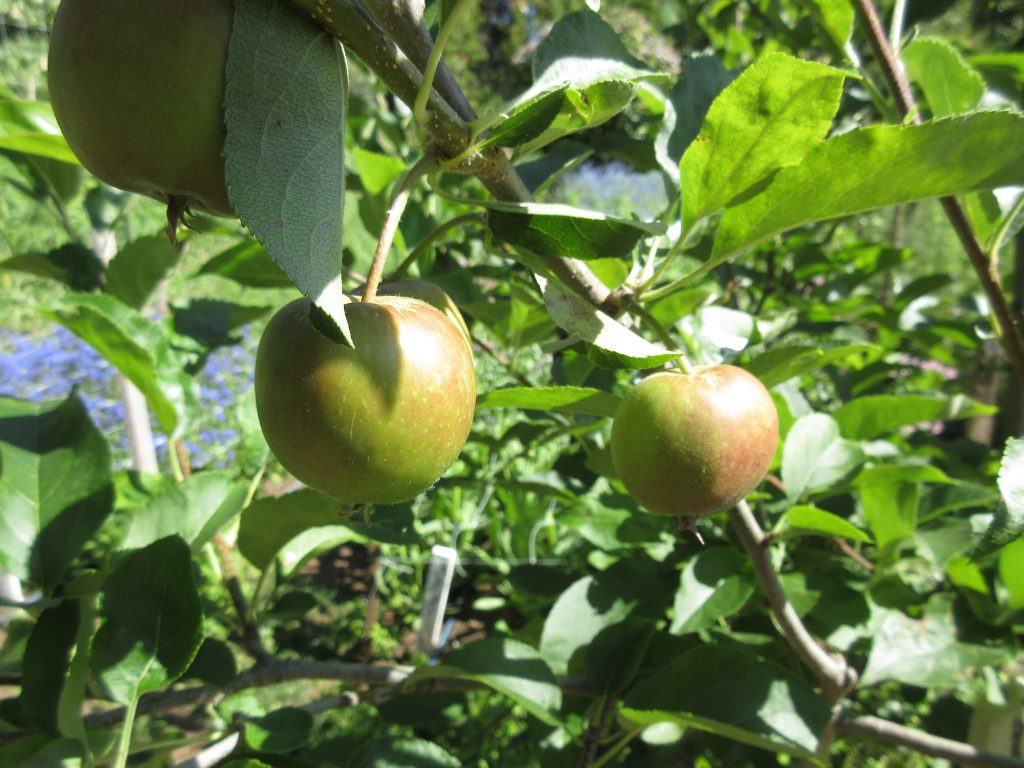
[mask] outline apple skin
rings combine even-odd
[[[378,290],[378,295],[403,296],[419,299],[429,304],[439,310],[455,324],[465,339],[468,345],[472,348],[472,340],[469,329],[458,307],[449,295],[437,285],[427,280],[411,278],[403,280],[394,281],[381,285]]]
[[[224,216],[234,216],[225,183],[222,153],[226,133],[222,116],[228,43],[233,21],[233,0],[62,0],[56,14],[50,41],[48,75],[50,96],[57,121],[73,152],[90,172],[108,184],[169,202],[172,195],[190,208]]]
[[[611,441],[613,463],[628,492],[644,507],[653,513],[697,518],[731,507],[760,484],[773,461],[778,441],[778,414],[768,391],[757,378],[735,365],[697,366],[693,375],[662,371],[645,378],[624,398],[614,418]]]
[[[271,450],[285,468],[304,483],[350,504],[388,504],[409,500],[433,485],[458,457],[470,432],[475,405],[476,385],[472,357],[459,330],[448,318],[423,301],[402,297],[379,296],[369,303],[353,302],[345,307],[355,349],[334,343],[314,328],[309,318],[311,303],[303,298],[286,305],[270,320],[258,348],[255,372],[255,395],[260,423]]]

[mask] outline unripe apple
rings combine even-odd
[[[225,129],[222,116],[228,43],[233,21],[233,0],[62,0],[56,14],[50,41],[48,79],[53,110],[67,142],[84,166],[101,180],[121,189],[142,193],[167,202],[220,215],[233,216],[225,184],[223,152]]]
[[[303,482],[346,503],[385,504],[409,500],[433,485],[458,457],[470,432],[475,404],[476,390],[472,356],[460,331],[447,317],[421,300],[380,295],[368,303],[353,302],[345,306],[354,349],[333,342],[319,332],[310,321],[310,300],[301,298],[285,306],[272,318],[261,339],[256,358],[255,395],[260,423],[271,450],[285,468]]]
[[[618,475],[632,496],[650,512],[697,518],[732,506],[760,484],[773,460],[778,440],[778,416],[770,394],[757,378],[734,365],[698,366],[692,375],[663,371],[645,378],[624,398],[615,415],[611,439],[612,459]]]

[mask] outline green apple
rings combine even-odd
[[[74,154],[92,174],[115,187],[144,194],[175,205],[226,216],[233,216],[225,184],[223,152],[225,129],[222,116],[228,43],[233,21],[233,0],[62,0],[56,14],[50,41],[48,74],[50,96],[57,121]]]
[[[778,440],[778,416],[770,394],[757,378],[735,365],[699,366],[692,375],[663,371],[645,378],[624,398],[615,415],[611,439],[612,458],[617,473],[631,495],[647,510],[660,514],[693,517],[704,516],[732,506],[758,486],[772,463]]]
[[[409,500],[433,485],[459,456],[470,431],[475,405],[476,387],[472,356],[460,330],[438,310],[423,301],[405,297],[379,296],[368,303],[352,302],[345,309],[355,349],[332,342],[310,323],[310,301],[302,298],[287,305],[272,318],[261,339],[256,358],[255,395],[260,423],[271,450],[285,468],[304,483],[349,504],[386,504]]]

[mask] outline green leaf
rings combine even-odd
[[[335,38],[287,3],[238,0],[229,50],[225,104],[227,135],[225,144],[226,174],[231,202],[238,215],[297,286],[333,321],[343,338],[352,345],[343,305],[348,301],[341,284],[344,189],[344,136],[347,106],[348,80],[344,51]]]
[[[863,515],[874,535],[878,546],[884,547],[893,542],[912,536],[916,530],[918,511],[921,494],[919,483],[952,483],[951,479],[939,470],[928,465],[884,465],[865,468],[858,476],[855,482],[859,492]]]
[[[998,476],[998,486],[1004,502],[1011,513],[1016,516],[1024,516],[1024,440],[1009,437],[1006,444]]]
[[[78,160],[65,139],[60,133],[52,108],[46,101],[21,101],[14,99],[2,99],[0,103],[0,149],[77,166]]]
[[[22,664],[22,682],[20,696],[21,708],[28,725],[53,735],[58,735],[58,707],[67,674],[72,651],[75,646],[79,623],[79,603],[74,600],[65,600],[56,606],[43,611],[37,620],[27,643]]]
[[[1008,112],[983,112],[908,126],[878,125],[856,129],[832,138],[810,151],[799,165],[780,170],[762,191],[728,209],[721,221],[709,265],[722,264],[763,239],[808,223],[852,215],[883,207],[933,198],[1024,183],[1024,116]]]
[[[856,479],[856,485],[861,486],[875,484],[906,483],[943,483],[948,484],[954,482],[950,477],[939,469],[928,464],[885,464],[866,468]]]
[[[981,569],[967,557],[959,556],[950,559],[945,565],[945,571],[951,583],[963,589],[969,589],[984,595],[990,595],[989,588]]]
[[[684,224],[689,225],[706,215],[721,209],[781,168],[799,163],[806,153],[826,136],[839,105],[845,73],[830,67],[780,54],[771,54],[757,61],[721,92],[709,109],[699,134],[687,150],[680,163]]]
[[[1009,437],[1005,447],[998,476],[997,485],[1002,498],[1002,502],[981,541],[972,553],[972,558],[977,561],[986,555],[996,551],[1024,534],[1024,440]]]
[[[45,253],[31,253],[14,256],[0,263],[0,270],[20,272],[58,281],[77,291],[90,292],[100,287],[103,266],[92,251],[77,243],[69,243]]]
[[[799,505],[787,510],[784,517],[786,527],[785,532],[787,537],[799,535],[803,533],[813,533],[828,536],[838,536],[861,542],[870,543],[870,537],[845,519],[834,514],[810,505]]]
[[[1016,609],[1024,608],[1024,538],[1019,538],[1003,548],[999,557],[998,569],[1000,577],[1009,595],[1009,604],[1011,608]]]
[[[352,768],[461,768],[461,763],[439,746],[421,739],[405,738],[378,742],[356,761],[351,762]]]
[[[247,488],[245,483],[234,480],[230,474],[219,472],[204,472],[193,475],[184,482],[173,486],[133,513],[123,545],[124,548],[141,548],[170,535],[177,534],[188,543],[193,553],[197,553],[222,528],[240,512],[245,499]]]
[[[72,152],[63,137],[39,133],[0,133],[0,150],[6,150],[39,157],[51,159],[70,164],[77,164],[77,159]]]
[[[708,111],[716,97],[735,79],[738,73],[726,70],[717,56],[711,53],[690,54],[683,60],[683,70],[666,101],[662,125],[655,142],[656,154],[660,165],[675,185],[679,184],[679,166],[684,153],[698,135]]]
[[[591,388],[566,386],[551,386],[549,387],[511,387],[491,391],[479,396],[477,402],[477,408],[514,408],[545,411],[554,410],[570,413],[583,413],[592,415],[613,417],[622,399],[610,393]]]
[[[365,190],[372,195],[378,195],[385,191],[389,185],[406,171],[406,165],[402,158],[371,151],[357,146],[353,150],[353,162]]]
[[[716,625],[720,619],[728,618],[741,610],[754,592],[755,585],[749,559],[738,550],[724,547],[711,547],[701,551],[687,562],[682,572],[678,591],[675,596],[671,633],[682,634],[700,631]]]
[[[920,87],[933,117],[944,117],[969,112],[977,108],[985,91],[985,85],[983,79],[952,45],[938,38],[919,37],[907,45],[901,53],[908,77]]]
[[[0,149],[56,160],[67,164],[78,165],[78,160],[61,134],[50,105],[44,101],[22,101],[7,99],[0,101]]]
[[[238,537],[238,547],[243,556],[258,569],[264,570],[292,539],[311,528],[340,525],[345,522],[338,503],[330,497],[310,489],[303,489],[280,497],[260,499],[249,505],[242,513]]]
[[[547,723],[557,724],[555,713],[562,705],[562,692],[551,669],[535,649],[523,643],[511,639],[489,638],[465,645],[445,656],[440,665],[420,668],[410,676],[409,682],[435,678],[459,678],[479,682],[510,698],[530,713]]]
[[[50,104],[46,101],[34,100],[19,100],[11,98],[0,98],[0,132],[7,134],[18,132],[38,132],[56,136],[60,136],[61,132]]]
[[[207,261],[196,274],[201,275],[215,275],[229,279],[243,286],[261,288],[291,287],[292,282],[270,256],[265,247],[255,240],[246,240],[228,248]]]
[[[937,517],[946,512],[965,509],[992,507],[999,501],[1000,495],[997,488],[988,484],[959,482],[953,485],[940,485],[927,488],[922,498],[923,502],[922,508],[929,518]]]
[[[665,581],[648,567],[649,561],[623,559],[597,575],[584,577],[575,582],[560,595],[545,620],[540,643],[541,654],[556,674],[564,674],[577,666],[575,656],[578,651],[584,648],[605,628],[619,623],[629,616],[661,617],[676,585]]]
[[[597,497],[590,495],[581,499],[559,515],[559,522],[585,539],[596,547],[610,552],[637,547],[672,548],[675,542],[662,516],[641,513],[632,498],[615,494],[605,494]]]
[[[617,218],[598,212],[574,208],[562,205],[533,203],[511,204],[488,202],[488,227],[495,237],[514,246],[524,248],[536,254],[560,256],[587,260],[628,257],[644,235],[660,233],[661,227],[633,220]]]
[[[653,317],[664,326],[669,327],[673,326],[681,319],[690,315],[704,307],[716,296],[716,292],[708,288],[692,288],[684,290],[675,291],[668,296],[655,302],[647,307]]]
[[[636,94],[639,83],[646,80],[662,80],[667,76],[648,68],[628,52],[613,29],[596,14],[588,10],[564,15],[537,48],[533,63],[534,84],[528,91],[500,110],[499,117],[480,121],[484,129],[491,129],[486,138],[477,144],[478,149],[490,146],[517,147],[520,155],[525,155],[564,136],[602,124],[626,107]]]
[[[161,234],[137,239],[124,246],[110,262],[106,271],[106,293],[119,299],[132,308],[142,310],[156,288],[178,261],[179,251],[170,243],[165,235]]]
[[[779,575],[785,594],[798,616],[803,617],[815,608],[821,599],[823,594],[822,588],[816,587],[808,581],[807,575],[797,571]]]
[[[970,546],[971,538],[971,526],[967,519],[960,518],[954,518],[943,521],[938,526],[916,531],[914,537],[914,543],[917,554],[924,558],[937,569],[945,568],[951,561],[959,556]]]
[[[53,739],[47,736],[40,734],[19,739],[0,750],[0,765],[13,766],[20,768],[81,768],[83,763],[82,744],[76,740],[68,738]]]
[[[823,339],[813,344],[791,341],[769,348],[751,359],[744,367],[751,373],[759,378],[766,387],[773,387],[795,377],[809,373],[831,364],[841,362],[853,356],[874,352],[879,348],[871,344],[851,343],[835,340]]]
[[[993,239],[1002,222],[1002,212],[999,201],[993,191],[986,190],[966,194],[961,197],[960,201],[973,229],[984,246],[986,250],[990,250],[993,244]],[[1021,219],[1019,214],[1006,234],[1007,238],[1020,229]]]
[[[640,724],[672,722],[718,734],[737,741],[774,751],[812,758],[817,747],[818,736],[829,719],[828,708],[816,693],[804,682],[775,664],[748,656],[725,644],[698,646],[676,656],[667,666],[640,680],[626,696],[623,716]]]
[[[679,357],[679,353],[668,351],[647,341],[586,301],[555,282],[541,279],[544,292],[545,304],[551,317],[557,325],[567,332],[593,346],[603,354],[595,361],[604,366],[640,369],[656,367]]]
[[[182,674],[183,679],[197,679],[221,688],[225,688],[234,681],[238,673],[236,660],[231,648],[226,642],[206,636],[186,672]]]
[[[305,710],[295,707],[284,707],[245,724],[244,733],[246,743],[254,750],[273,753],[286,753],[302,747],[309,741],[314,723],[313,716]]]
[[[0,149],[0,178],[9,179],[14,189],[29,197],[40,205],[48,207],[60,205],[66,209],[74,206],[76,198],[82,190],[86,173],[81,167],[38,155]]]
[[[540,645],[542,655],[556,673],[566,673],[574,652],[584,647],[604,628],[618,623],[628,617],[637,604],[637,597],[629,595],[627,590],[619,590],[619,594],[608,595],[606,600],[600,593],[603,583],[595,581],[594,577],[587,576],[577,581],[558,598],[546,619]]]
[[[185,306],[172,306],[174,329],[176,333],[191,338],[204,347],[213,348],[235,343],[239,340],[232,335],[246,325],[268,314],[274,308],[269,306],[249,306],[213,299],[191,299]]]
[[[813,413],[801,417],[794,423],[787,435],[783,448],[781,473],[787,496],[791,500],[799,499],[814,491],[830,488],[849,476],[863,464],[865,456],[859,445],[841,437],[839,426],[833,418],[824,414]]]
[[[852,33],[855,13],[853,5],[846,0],[800,0],[801,4],[806,7],[808,11],[824,29],[838,50],[844,51]]]
[[[922,620],[912,619],[897,611],[887,611],[874,634],[874,641],[861,681],[861,685],[870,685],[888,680],[934,689],[952,688],[967,680],[975,667],[997,663],[1007,656],[1007,651],[959,641],[952,613],[953,595],[941,594],[930,598]]]
[[[169,336],[160,325],[156,325],[142,315],[111,296],[75,294],[62,297],[44,312],[91,346],[137,386],[145,397],[162,430],[172,437],[177,437],[185,431],[190,417],[196,410],[198,401],[194,381],[182,369],[181,363],[172,349]]]
[[[586,676],[595,690],[607,694],[618,694],[632,683],[640,669],[645,654],[656,632],[657,624],[653,619],[631,618],[605,628],[597,634],[586,648],[585,666]]]
[[[844,437],[856,440],[870,440],[890,433],[904,426],[919,424],[923,422],[965,419],[980,415],[990,415],[996,411],[993,407],[981,404],[960,395],[949,397],[922,395],[879,395],[858,398],[839,407],[833,415]]]
[[[113,509],[114,491],[110,471],[110,458],[107,443],[91,421],[81,401],[74,394],[66,400],[35,404],[0,398],[0,522],[0,567],[20,579],[41,585],[45,593],[50,594],[64,577],[68,567]]]
[[[95,636],[91,652],[93,671],[110,697],[126,706],[143,693],[164,688],[183,674],[189,667],[202,642],[203,615],[199,595],[192,578],[192,562],[189,549],[182,539],[172,536],[158,541],[127,556],[108,578],[103,588],[100,615],[104,622]]]

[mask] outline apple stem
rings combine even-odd
[[[362,302],[369,302],[374,299],[382,276],[387,256],[397,232],[400,221],[413,188],[420,178],[435,168],[437,161],[435,156],[428,153],[409,169],[401,181],[391,205],[387,211],[371,267],[363,293]]]
[[[676,360],[676,364],[682,374],[691,376],[695,375],[696,371],[684,353],[680,355]]]

